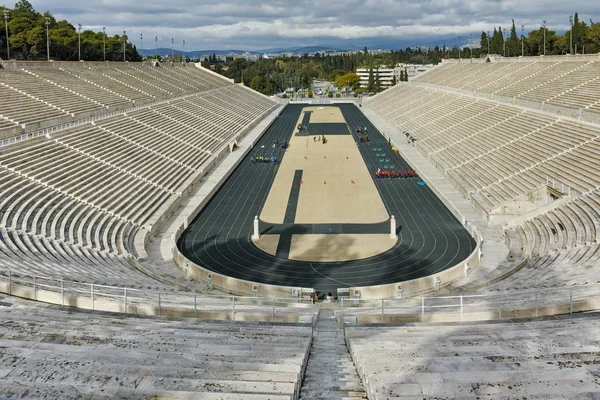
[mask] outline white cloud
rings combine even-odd
[[[145,38],[159,37],[159,46],[168,48],[173,37],[177,45],[186,39],[186,49],[223,49],[227,48],[252,49],[283,46],[349,43],[359,46],[381,43],[399,43],[398,47],[424,43],[449,43],[460,35],[478,37],[482,30],[490,30],[499,25],[509,28],[513,17],[518,28],[523,23],[527,30],[536,29],[546,18],[549,28],[559,31],[567,29],[569,15],[577,11],[583,21],[600,20],[600,8],[588,0],[574,0],[568,3],[561,0],[425,0],[418,2],[403,0],[350,0],[338,1],[304,0],[290,1],[286,0],[258,1],[247,0],[211,1],[172,0],[168,1],[148,0],[85,0],[75,3],[70,0],[30,0],[35,9],[42,12],[48,10],[60,19],[66,19],[73,24],[81,23],[85,28],[99,30],[104,26],[111,35],[126,30],[132,40],[143,33]],[[153,40],[144,40],[145,48],[154,46]]]

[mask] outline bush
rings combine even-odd
[[[313,98],[314,94],[313,96],[313,91],[312,90],[308,92],[308,96],[309,98]]]
[[[341,96],[341,94],[340,93],[336,93],[335,97],[336,95],[336,98],[340,98]]]
[[[287,94],[283,94],[282,97],[283,99],[287,99],[288,97],[288,95]]]
[[[367,92],[367,89],[365,88],[358,88],[355,90],[356,91],[354,92],[359,94]]]
[[[357,93],[353,93],[353,97],[357,98],[356,97],[359,95]]]
[[[329,97],[327,98],[333,98],[333,93],[329,92],[327,96]]]

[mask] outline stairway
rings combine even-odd
[[[366,393],[348,350],[343,333],[336,322],[333,310],[320,310],[314,332],[312,344],[305,375],[300,392],[300,400],[317,399],[338,400],[367,399]]]

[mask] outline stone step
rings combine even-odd
[[[206,400],[291,400],[294,396],[288,395],[241,393],[213,392],[206,391],[201,393],[197,392],[153,390],[148,391],[139,389],[105,386],[97,390],[73,385],[36,383],[0,381],[0,398],[21,399],[49,399],[72,400],[90,399],[99,400],[124,399],[133,400],[163,399],[176,400],[195,400],[199,398]]]

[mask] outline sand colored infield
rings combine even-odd
[[[396,244],[397,240],[390,238],[389,234],[314,234],[312,235],[293,235],[289,256],[290,260],[323,262],[344,261],[363,259],[380,254],[390,249]]]
[[[389,215],[358,149],[351,135],[326,135],[328,143],[324,144],[320,141],[314,142],[314,136],[294,136],[290,139],[290,145],[282,162],[278,167],[278,171],[260,215],[263,221],[271,223],[283,223],[295,171],[302,170],[303,174],[294,223],[374,223],[387,220]],[[322,110],[317,107],[308,107],[303,110],[312,110],[311,123],[322,113],[328,118],[332,118],[338,113],[341,118],[339,107],[326,107]]]
[[[310,235],[292,235],[292,240],[289,255],[289,259],[298,261],[321,262],[333,262],[357,260],[375,256],[389,250],[395,245],[397,240],[390,238],[388,234],[312,234]],[[279,241],[279,235],[266,235],[257,240],[253,238],[253,243],[260,249],[265,252],[272,255],[276,255],[277,242]]]
[[[313,111],[310,119],[310,123],[345,123],[345,120],[341,111],[338,107],[316,107],[308,107],[304,108],[300,116],[299,124],[301,122],[304,112],[308,112]]]
[[[272,255],[276,255],[276,252],[280,236],[278,235],[263,235],[258,239],[252,238],[254,245],[263,251],[267,253]]]

